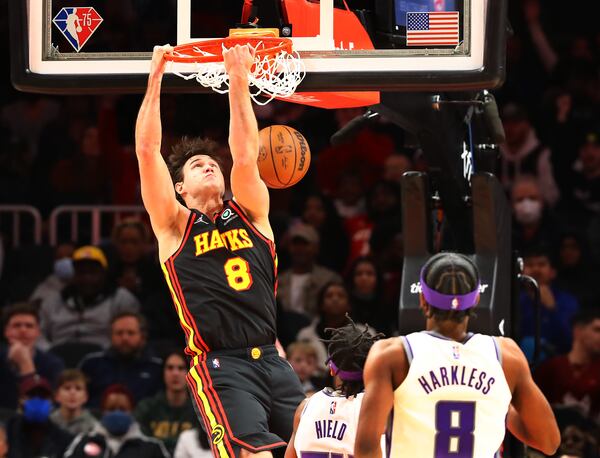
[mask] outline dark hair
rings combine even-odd
[[[326,328],[325,331],[330,333],[331,336],[329,340],[324,341],[328,346],[328,353],[329,357],[340,370],[349,371],[362,371],[364,367],[371,346],[378,340],[385,336],[380,333],[374,334],[369,330],[367,326],[362,327],[358,327],[351,318],[347,316],[348,324],[339,328]],[[362,380],[358,381],[346,381],[342,380],[341,391],[347,397],[356,395],[364,390],[364,383]]]
[[[572,326],[585,326],[590,324],[596,320],[600,320],[600,310],[590,307],[581,310],[574,315],[572,319]]]
[[[57,380],[56,385],[57,389],[69,382],[83,382],[86,387],[88,383],[88,379],[86,375],[82,371],[78,369],[70,368],[71,369],[66,369],[61,372]]]
[[[131,405],[132,411],[135,406],[135,399],[131,390],[127,386],[123,384],[116,383],[110,385],[102,392],[100,405],[102,410],[106,409],[105,408],[105,404],[108,398],[112,394],[120,394],[125,395],[128,399]]]
[[[554,260],[552,255],[552,251],[546,244],[542,243],[538,243],[527,247],[522,251],[522,257],[525,258],[539,257],[543,257],[547,258],[552,265]]]
[[[358,266],[362,264],[371,264],[375,271],[376,282],[375,289],[376,294],[380,291],[383,281],[381,270],[376,260],[371,256],[369,255],[360,256],[355,258],[350,267],[346,276],[346,283],[351,293],[354,287],[354,279]]]
[[[422,277],[428,287],[440,293],[450,295],[462,295],[472,292],[477,286],[479,282],[479,273],[477,268],[473,261],[463,254],[450,252],[443,252],[433,256],[424,264]],[[465,318],[473,316],[472,308],[460,311],[438,309],[434,306],[430,306],[430,316],[437,321],[445,321],[450,320],[458,323],[462,322]]]
[[[325,296],[328,290],[333,286],[337,286],[342,288],[346,292],[349,302],[350,298],[349,292],[345,284],[338,280],[332,280],[325,284],[319,291],[317,299],[317,310],[321,311]]]
[[[15,303],[8,306],[4,309],[2,314],[3,322],[3,328],[5,329],[11,319],[16,315],[30,315],[34,317],[39,325],[40,320],[39,313],[39,308],[36,303],[32,302],[18,302],[20,303]]]
[[[217,162],[222,171],[222,162],[217,154],[218,147],[218,143],[208,138],[196,137],[190,138],[184,135],[179,142],[172,147],[172,151],[167,160],[168,169],[174,184],[183,181],[183,168],[186,162],[192,157],[198,155],[205,155],[210,157]]]
[[[123,229],[128,228],[133,228],[137,230],[141,236],[144,242],[149,242],[150,236],[148,228],[144,222],[136,218],[128,217],[119,222],[114,226],[112,234],[112,239],[117,239],[120,235]]]
[[[166,370],[167,360],[172,356],[177,356],[182,359],[182,360],[187,367],[188,362],[188,358],[187,356],[182,350],[178,349],[173,349],[171,350],[166,352],[164,357],[161,356],[163,360],[163,366],[162,368],[164,373],[165,368]]]
[[[145,336],[147,336],[148,325],[145,317],[141,313],[129,310],[124,310],[114,314],[111,318],[110,323],[111,328],[117,320],[127,317],[133,317],[138,321],[141,333]]]

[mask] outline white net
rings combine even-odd
[[[304,64],[297,52],[288,53],[284,50],[275,55],[257,56],[254,66],[249,75],[250,94],[253,101],[260,105],[265,105],[275,98],[283,98],[290,97],[304,78],[306,73]],[[172,71],[172,73],[186,80],[194,79],[203,86],[221,94],[229,92],[229,80],[223,62],[216,62],[212,63],[189,63],[184,65],[191,67],[189,72]],[[199,56],[213,56],[214,54],[205,51],[198,47],[193,47],[194,53]],[[265,47],[260,41],[254,48],[256,51]]]

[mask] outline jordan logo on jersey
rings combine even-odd
[[[246,248],[250,248],[254,246],[247,231],[243,229],[234,229],[221,233],[216,229],[199,234],[194,237],[195,247],[195,255],[199,256],[216,249],[223,248],[233,251]]]

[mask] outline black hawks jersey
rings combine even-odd
[[[223,349],[242,348],[273,344],[276,338],[276,313],[275,292],[277,277],[277,264],[274,243],[265,237],[252,225],[239,205],[233,201],[226,201],[222,210],[213,221],[206,215],[192,208],[180,248],[162,266],[186,340],[186,352],[194,357],[205,352]]]

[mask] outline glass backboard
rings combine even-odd
[[[506,0],[220,0],[216,2],[201,0],[9,0],[11,35],[11,73],[14,86],[24,91],[58,93],[138,92],[144,90],[153,46],[159,44],[182,44],[192,41],[228,36],[229,29],[257,18],[259,26],[279,28],[281,36],[289,36],[305,64],[307,75],[300,87],[300,91],[396,91],[490,89],[501,84],[504,74],[504,47],[506,23]],[[192,82],[167,74],[163,86],[166,91],[199,92],[208,90]],[[169,71],[186,72],[179,67],[175,64]]]

